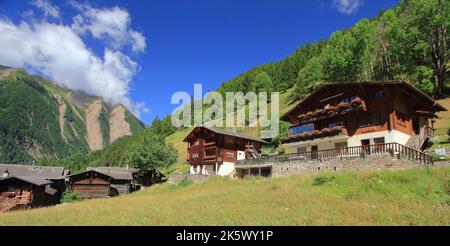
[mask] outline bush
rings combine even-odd
[[[69,203],[73,202],[82,201],[83,199],[83,198],[80,194],[73,192],[65,192],[62,199],[62,203]]]
[[[333,181],[334,179],[334,177],[321,176],[317,176],[314,180],[313,185],[316,186],[322,185],[330,181]]]

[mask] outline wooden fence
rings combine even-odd
[[[272,156],[268,156],[260,158],[252,159],[240,160],[235,163],[238,165],[253,165],[271,162],[275,164],[277,162],[284,162],[300,160],[315,160],[335,158],[358,157],[364,158],[366,156],[383,155],[387,154],[401,157],[416,161],[422,164],[433,164],[433,158],[429,155],[422,152],[398,143],[387,143],[383,144],[379,144],[342,148],[332,149],[313,151],[309,151],[301,153],[287,154]]]

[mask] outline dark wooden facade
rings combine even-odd
[[[117,167],[101,166],[99,167],[88,167],[87,170],[94,170],[109,176],[111,176],[111,195],[118,195],[127,194],[140,189],[142,187],[148,187],[156,183],[162,182],[163,174],[159,172],[155,171],[143,171],[135,168],[123,167]]]
[[[187,160],[191,167],[191,173],[202,174],[218,174],[220,166],[226,163],[233,163],[239,159],[238,154],[243,154],[243,158],[250,158],[252,153],[260,153],[263,141],[259,139],[244,135],[228,132],[220,129],[204,127],[195,127],[192,131],[185,139],[184,141],[188,143]]]
[[[34,207],[40,207],[49,205],[53,204],[52,200],[46,193],[46,187],[52,183],[50,181],[29,177],[7,177],[9,178],[0,179],[0,212],[4,212],[13,210],[24,209]]]
[[[89,170],[77,174],[69,175],[69,187],[70,191],[77,193],[81,195],[85,198],[100,198],[107,197],[111,196],[111,183],[112,177],[103,173],[93,170]]]

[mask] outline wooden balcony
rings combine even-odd
[[[366,110],[366,105],[364,101],[358,97],[350,102],[341,102],[335,105],[330,105],[327,107],[314,110],[298,116],[300,123],[298,124],[306,124],[330,118],[341,115],[344,115],[351,112],[355,112],[363,110]]]
[[[337,127],[329,128],[325,128],[319,131],[320,130],[316,130],[309,132],[307,132],[289,136],[281,139],[282,144],[283,143],[288,143],[300,141],[304,141],[314,139],[339,135],[343,130],[343,128],[339,126],[335,126]]]
[[[275,165],[279,163],[294,161],[299,161],[318,160],[338,158],[349,157],[359,157],[364,158],[365,156],[382,155],[388,154],[394,157],[400,158],[400,157],[415,161],[418,163],[423,164],[433,165],[433,157],[425,153],[397,143],[386,143],[384,144],[379,144],[332,149],[313,151],[309,151],[301,153],[287,154],[252,159],[240,160],[236,162],[236,167],[240,167],[252,165],[261,165],[266,164]]]

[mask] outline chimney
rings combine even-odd
[[[3,180],[4,179],[9,177],[9,171],[6,169],[2,175]]]

